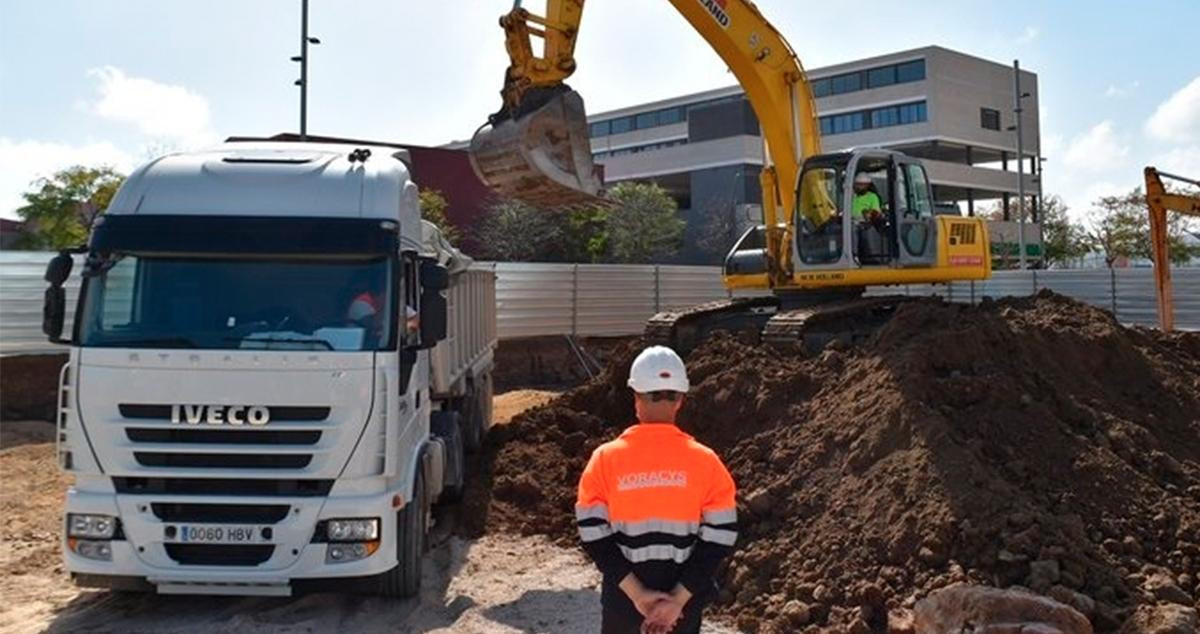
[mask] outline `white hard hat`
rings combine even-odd
[[[354,298],[347,310],[347,319],[351,321],[360,321],[366,318],[374,316],[378,311],[376,304],[376,300],[369,294],[363,293]]]
[[[628,381],[628,386],[638,393],[647,393],[659,391],[670,391],[686,393],[690,387],[685,366],[681,358],[672,349],[662,346],[651,346],[642,351],[636,358],[632,364]]]
[[[860,172],[855,176],[854,183],[857,184],[871,184],[872,180],[868,174],[864,172]]]

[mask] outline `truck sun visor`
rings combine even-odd
[[[398,252],[399,241],[396,224],[379,219],[292,217],[246,217],[191,215],[113,215],[102,217],[93,232],[89,246],[95,252],[159,253],[217,255],[287,255],[354,256],[387,255]]]

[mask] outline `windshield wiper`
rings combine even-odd
[[[188,338],[180,336],[172,336],[170,337],[154,337],[134,339],[107,339],[99,342],[102,346],[121,347],[125,346],[136,347],[186,348],[197,348],[199,347],[195,342]]]
[[[241,343],[261,343],[268,344],[277,343],[300,344],[313,344],[322,345],[327,351],[334,351],[335,349],[331,343],[323,339],[283,338],[264,338],[248,336],[243,338],[237,337],[225,337],[224,341],[235,341]]]

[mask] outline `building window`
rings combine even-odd
[[[656,112],[650,112],[638,114],[635,121],[637,130],[645,129],[655,127],[658,125],[658,113]]]
[[[871,111],[871,127],[876,128],[894,126],[899,124],[899,107],[885,107],[875,109]]]
[[[867,71],[867,80],[868,88],[878,88],[896,83],[896,66],[886,66],[888,67],[877,68]]]
[[[658,121],[659,125],[667,125],[683,122],[683,110],[680,108],[669,108],[658,112]]]
[[[831,89],[833,94],[842,94],[857,91],[861,89],[861,76],[858,72],[849,74],[836,76],[831,79]]]
[[[824,97],[831,94],[830,80],[826,78],[816,80],[811,83],[811,87],[814,97]]]
[[[623,117],[621,118],[610,120],[611,128],[611,134],[618,134],[627,132],[633,129],[633,122],[631,117]]]
[[[860,112],[843,114],[833,116],[833,133],[838,134],[858,131],[864,129],[864,113]]]
[[[916,103],[899,106],[899,112],[900,124],[909,124],[923,122],[927,120],[926,111],[926,105],[924,101]]]
[[[926,102],[915,102],[909,104],[889,106],[849,113],[823,116],[819,118],[820,131],[822,135],[840,134],[862,130],[923,122],[927,119]]]
[[[907,82],[920,81],[925,79],[925,61],[922,59],[897,65],[897,81],[901,83]]]
[[[981,126],[986,129],[995,130],[1000,130],[1000,112],[997,110],[989,108],[981,108]]]
[[[609,135],[610,131],[610,121],[593,122],[590,127],[590,135],[592,138]]]

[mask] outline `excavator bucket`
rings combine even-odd
[[[602,187],[592,160],[586,116],[582,97],[574,91],[566,91],[549,99],[545,104],[523,115],[484,126],[471,138],[470,159],[477,176],[503,197],[512,198],[547,209],[570,208],[601,203]]]

